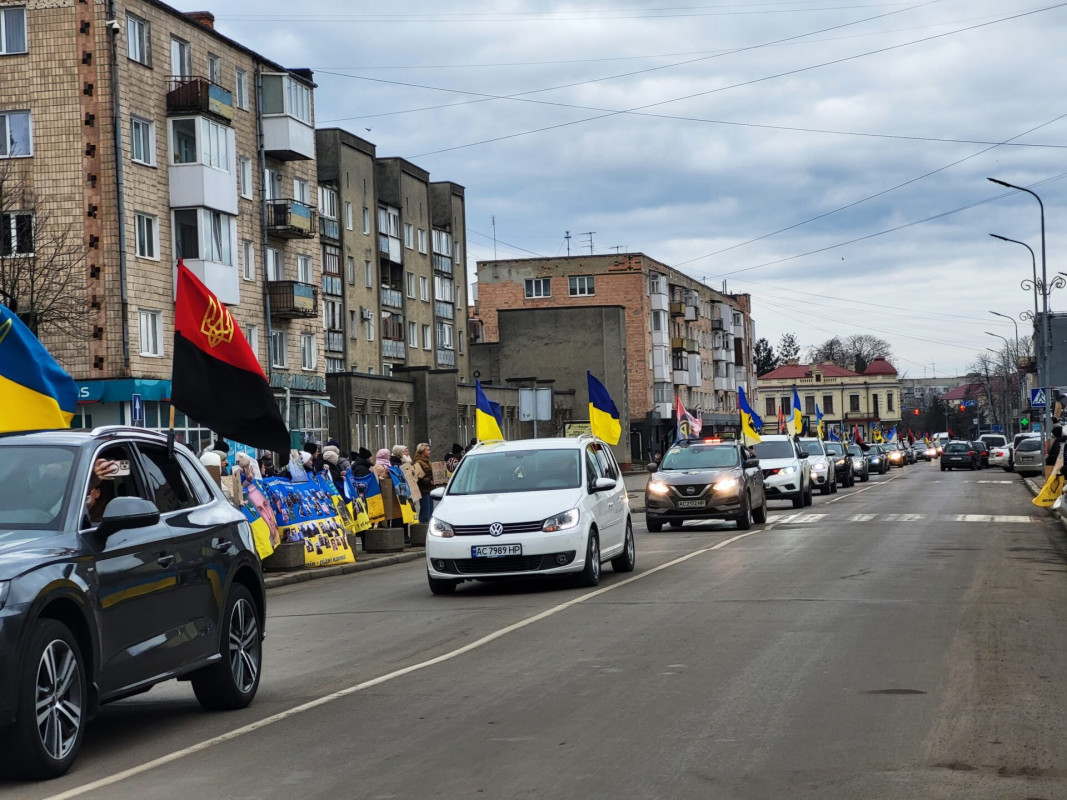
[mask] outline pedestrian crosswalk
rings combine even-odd
[[[961,514],[933,515],[914,513],[892,513],[876,514],[862,513],[849,516],[848,522],[865,523],[884,522],[911,523],[926,521],[949,523],[984,523],[1007,524],[1025,524],[1033,522],[1037,518],[1026,515]],[[806,525],[820,522],[829,515],[824,513],[801,513],[797,514],[771,515],[768,521],[780,525]]]

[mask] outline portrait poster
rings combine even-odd
[[[306,482],[298,483],[276,477],[262,479],[268,501],[274,514],[282,542],[303,542],[305,550],[305,566],[312,567],[356,562],[348,543],[345,524],[334,498],[339,496],[332,481],[320,475],[309,474]]]

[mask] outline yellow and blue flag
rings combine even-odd
[[[59,365],[24,323],[5,306],[0,305],[0,432],[62,428],[68,428],[76,410],[77,392],[74,380]]]
[[[747,401],[743,387],[738,386],[738,406],[741,417],[741,425],[744,442],[746,444],[755,444],[761,442],[761,438],[757,432],[763,427],[762,419],[752,410]]]
[[[621,436],[621,424],[619,411],[603,384],[587,370],[590,424],[593,435],[612,445],[617,445]]]
[[[505,438],[502,431],[501,416],[501,410],[499,404],[492,403],[486,396],[479,381],[476,380],[476,438],[480,441],[502,440]]]
[[[823,417],[824,415],[817,403],[815,407],[816,411],[816,421],[817,435],[819,439],[824,439]]]
[[[799,436],[803,433],[803,420],[800,408],[800,399],[796,387],[793,387],[793,394],[792,411],[790,425],[792,429],[790,435]]]

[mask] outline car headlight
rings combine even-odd
[[[729,476],[720,479],[713,484],[714,491],[719,492],[725,492],[735,490],[740,483],[738,478],[734,476]]]
[[[580,514],[578,509],[573,509],[554,516],[545,520],[542,527],[543,532],[556,532],[571,529],[578,525]]]
[[[812,465],[813,470],[818,472],[822,472],[827,470],[827,464],[821,461]]]
[[[429,535],[446,538],[450,538],[455,535],[453,527],[448,523],[436,517],[431,517],[428,529]]]
[[[0,581],[0,609],[3,609],[7,599],[10,587],[10,581]]]
[[[839,459],[835,462],[836,466],[844,466],[845,464],[845,459],[841,458],[843,459]]]
[[[871,462],[875,463],[879,462],[879,457],[877,456],[871,456],[870,459]]]
[[[669,489],[668,484],[657,481],[648,482],[647,491],[653,494],[664,495],[668,493]]]
[[[778,473],[782,475],[789,475],[795,473],[798,469],[794,466],[788,466],[780,469]]]

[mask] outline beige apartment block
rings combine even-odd
[[[146,427],[166,427],[173,332],[175,267],[179,258],[230,308],[266,372],[292,429],[319,439],[326,432],[324,331],[322,298],[323,252],[319,236],[313,81],[309,71],[287,69],[215,31],[210,12],[184,13],[154,0],[120,0],[110,3],[64,0],[0,1],[6,22],[24,26],[24,36],[0,51],[0,120],[29,129],[29,152],[0,153],[0,168],[10,167],[24,188],[26,206],[46,210],[49,224],[66,226],[83,244],[84,263],[71,264],[78,277],[69,287],[83,296],[90,315],[81,338],[68,339],[42,329],[45,343],[77,380],[84,404],[76,424],[133,422],[133,395],[141,396]],[[184,438],[195,444],[207,433],[178,415]]]

